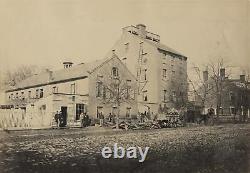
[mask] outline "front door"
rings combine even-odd
[[[60,123],[60,127],[65,127],[67,124],[67,107],[63,106],[61,108],[61,114],[62,112],[61,117],[62,115]]]

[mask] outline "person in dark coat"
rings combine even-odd
[[[83,127],[87,127],[89,122],[89,117],[87,113],[84,113],[83,120]]]
[[[208,116],[211,120],[211,123],[213,126],[214,122],[214,115],[215,113],[213,107],[212,109],[212,105],[208,110]]]
[[[59,123],[60,125],[59,120],[59,111],[56,111],[54,118],[56,123],[57,127],[59,127]]]

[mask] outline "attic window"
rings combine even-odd
[[[113,67],[112,70],[112,76],[114,77],[118,77],[118,68],[117,67]]]

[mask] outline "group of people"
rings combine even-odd
[[[88,114],[86,113],[81,113],[80,115],[81,127],[86,127],[90,125],[91,121],[91,119],[90,119]]]
[[[102,112],[100,112],[100,114],[99,112],[97,116],[99,119],[99,124],[101,128],[104,124],[104,120],[105,118]],[[108,121],[109,123],[113,123],[114,125],[115,121],[115,117],[117,116],[113,115],[115,114],[109,113],[108,117]]]
[[[57,127],[63,127],[66,123],[64,122],[65,120],[62,115],[62,111],[56,111],[54,118],[54,119],[56,123]],[[90,119],[88,114],[86,113],[81,113],[80,116],[81,127],[86,127],[90,125],[91,121],[91,119]]]

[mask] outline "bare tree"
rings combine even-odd
[[[2,80],[2,84],[4,89],[9,88],[15,87],[18,83],[37,73],[39,73],[45,70],[45,67],[39,67],[35,65],[22,65],[13,70],[9,70],[4,73],[4,76]]]
[[[200,104],[202,108],[205,108],[205,105],[209,103],[211,100],[215,100],[215,104],[217,111],[217,116],[219,116],[222,103],[222,97],[226,78],[228,78],[229,77],[231,73],[230,66],[225,63],[223,59],[219,59],[216,61],[208,61],[210,62],[205,65],[205,69],[206,70],[202,71],[200,67],[194,66],[193,68],[195,72],[195,80],[193,80],[189,78],[189,83],[195,96],[199,101]],[[203,72],[203,77],[202,78],[202,74]]]
[[[101,74],[98,77],[98,84],[97,95],[102,96],[102,101],[104,104],[112,106],[117,108],[118,112],[116,118],[116,128],[118,128],[120,115],[120,108],[121,104],[126,103],[131,104],[135,104],[136,95],[137,89],[136,83],[134,83],[130,80],[124,80],[117,75],[117,76],[111,78],[113,79],[108,79],[104,78]]]
[[[23,65],[14,70],[10,70],[6,71],[4,79],[4,83],[6,87],[12,87],[16,86],[16,84],[25,79],[29,77],[34,74],[37,67],[35,66],[31,66]]]

